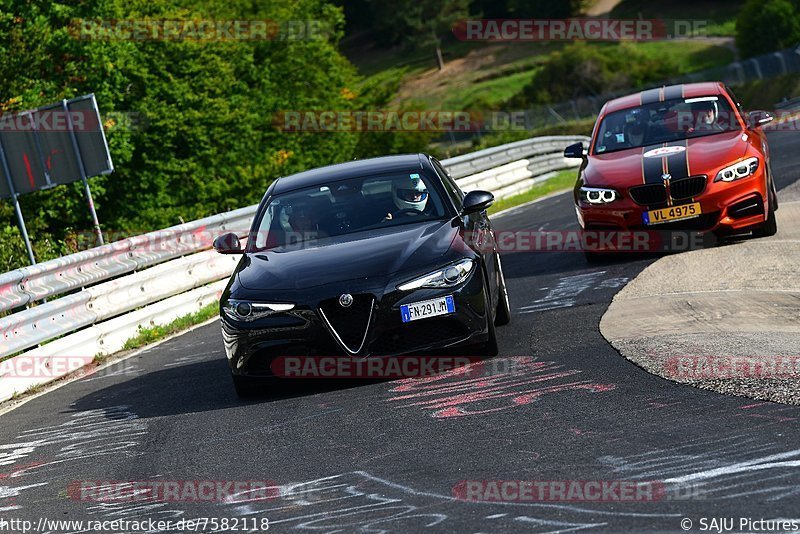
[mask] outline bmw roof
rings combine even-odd
[[[602,114],[605,114],[646,104],[678,98],[691,98],[714,95],[718,95],[723,93],[723,85],[719,82],[704,82],[698,83],[675,85],[656,88],[614,99],[607,102],[604,107]]]

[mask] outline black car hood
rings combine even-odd
[[[405,225],[321,239],[301,246],[281,247],[251,254],[239,266],[238,278],[240,285],[249,290],[290,290],[303,289],[356,279],[387,279],[392,275],[402,271],[413,274],[436,263],[447,253],[460,229],[452,221],[448,220]]]

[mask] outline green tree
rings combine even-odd
[[[455,23],[470,16],[469,8],[470,0],[399,0],[390,3],[383,0],[369,0],[374,22],[374,31],[380,43],[387,45],[405,44],[415,49],[430,49],[434,53],[439,69],[443,68],[442,42],[444,38],[450,34]]]
[[[438,69],[442,70],[444,66],[442,51],[442,38],[451,32],[455,23],[468,17],[469,13],[469,0],[418,0],[411,2],[407,9],[402,10],[400,14],[411,32],[410,37],[415,46],[421,48],[430,47],[434,48]]]
[[[90,180],[102,226],[116,235],[137,234],[255,203],[275,177],[313,167],[396,150],[411,151],[424,147],[425,137],[367,132],[289,133],[276,128],[275,119],[281,111],[378,109],[389,101],[378,91],[360,89],[362,81],[351,64],[337,51],[344,25],[342,10],[322,0],[277,0],[269,3],[246,0],[97,0],[63,3],[45,0],[0,0],[0,104],[2,111],[22,110],[94,91],[104,119],[116,172]],[[325,31],[306,38],[289,39],[281,32],[271,40],[142,40],[118,38],[96,30],[99,21],[147,20],[226,20],[319,21]],[[61,255],[89,244],[75,236],[92,228],[79,183],[20,197],[38,259]],[[18,238],[10,203],[0,201],[0,268],[9,269],[26,263],[17,246],[5,244]],[[125,117],[139,118],[140,127],[125,127]],[[369,137],[383,136],[380,144]]]
[[[736,45],[742,57],[750,57],[762,54],[796,45],[800,42],[800,11],[797,3],[790,0],[748,0],[740,12],[736,25]]]

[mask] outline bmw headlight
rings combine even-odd
[[[474,267],[474,261],[470,259],[464,259],[422,276],[399,285],[396,287],[402,291],[407,291],[422,288],[443,288],[456,286],[465,280]]]
[[[289,311],[293,309],[295,305],[288,303],[269,303],[240,300],[231,299],[223,303],[222,309],[229,318],[240,321],[252,321],[276,313]]]
[[[612,189],[588,187],[580,187],[580,200],[587,203],[594,204],[608,204],[620,198],[619,193]]]
[[[756,157],[752,157],[730,166],[723,169],[718,173],[714,181],[715,182],[721,181],[730,182],[750,176],[755,173],[759,166],[759,159]]]

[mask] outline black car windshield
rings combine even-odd
[[[262,215],[252,250],[259,251],[363,231],[445,218],[446,212],[443,201],[431,179],[419,170],[409,172],[353,178],[284,193],[272,197]]]
[[[593,153],[597,155],[667,142],[676,141],[721,133],[742,130],[738,117],[725,98],[717,96],[707,96],[698,98],[676,99],[634,107],[610,113],[604,117],[599,127]]]

